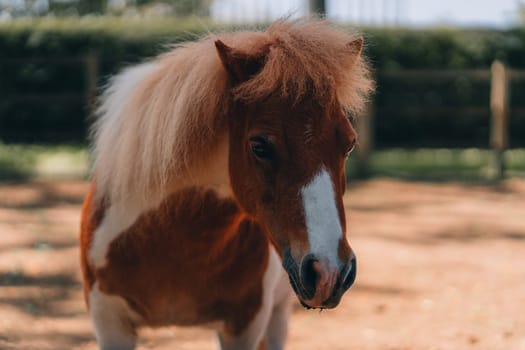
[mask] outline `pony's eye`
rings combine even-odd
[[[254,136],[250,138],[250,147],[252,152],[257,158],[261,159],[272,160],[275,154],[273,145],[267,138],[266,136],[258,135],[259,136]]]
[[[355,148],[356,142],[355,138],[350,145],[348,147],[346,151],[345,156],[348,158]]]

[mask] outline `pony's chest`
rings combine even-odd
[[[192,197],[166,201],[156,211],[141,217],[128,229],[114,240],[109,246],[106,266],[95,271],[101,289],[110,294],[116,294],[125,298],[133,309],[142,316],[146,324],[154,326],[170,324],[189,325],[232,320],[240,324],[256,313],[262,302],[262,282],[268,259],[269,243],[257,224],[241,217],[235,204],[214,201],[215,197],[201,198]],[[194,206],[196,198],[200,200],[201,206]]]

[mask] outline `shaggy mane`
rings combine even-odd
[[[260,101],[271,94],[296,101],[309,97],[336,99],[344,109],[355,113],[361,109],[373,87],[366,62],[361,56],[357,57],[350,44],[358,35],[334,28],[325,21],[317,19],[278,20],[264,32],[249,31],[209,35],[198,42],[186,43],[149,62],[126,70],[113,79],[103,94],[97,114],[99,118],[93,127],[94,145],[94,176],[96,180],[95,198],[115,201],[144,199],[161,195],[175,182],[183,181],[192,175],[192,169],[205,165],[207,153],[211,154],[220,138],[227,133],[227,117],[231,98],[249,103]],[[231,89],[226,72],[218,56],[214,43],[218,38],[233,49],[255,55],[266,48],[268,52],[263,69],[249,80]]]

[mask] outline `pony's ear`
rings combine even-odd
[[[225,44],[220,40],[216,40],[215,43],[216,49],[224,67],[232,79],[236,83],[240,83],[249,79],[261,70],[264,64],[265,56],[264,52],[254,55],[250,55],[241,51],[233,49]]]
[[[364,40],[362,36],[361,36],[357,38],[348,43],[347,46],[349,48],[352,55],[355,55],[355,58],[357,58],[361,55],[363,46]]]

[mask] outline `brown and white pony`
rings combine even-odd
[[[185,44],[149,62],[126,70],[112,80],[103,97],[95,130],[93,183],[84,203],[81,228],[81,255],[85,296],[98,343],[102,349],[132,349],[136,342],[136,329],[142,326],[189,325],[211,325],[216,328],[222,349],[254,349],[263,344],[270,349],[282,349],[288,328],[290,283],[302,305],[312,308],[334,308],[356,277],[356,259],[346,239],[345,214],[342,199],[345,188],[344,161],[356,142],[356,134],[345,114],[360,109],[372,87],[366,64],[361,56],[362,38],[335,28],[319,19],[279,20],[263,32],[241,32],[212,35],[197,42]]]

